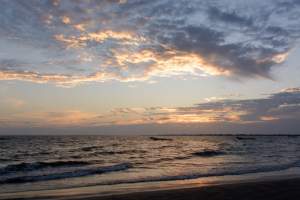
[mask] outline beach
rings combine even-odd
[[[196,200],[200,199],[221,200],[230,200],[234,199],[243,200],[266,200],[270,199],[275,200],[280,200],[299,199],[300,195],[300,178],[288,178],[290,179],[259,181],[254,181],[235,183],[212,185],[200,187],[182,188],[161,190],[137,192],[119,194],[113,195],[115,194],[104,195],[101,193],[97,193],[89,194],[88,192],[84,194],[77,193],[72,194],[66,190],[57,194],[55,190],[47,194],[35,196],[34,195],[30,196],[29,195],[25,196],[20,195],[14,198],[5,198],[12,200],[28,199],[35,200],[47,199],[52,200],[52,199],[69,200],[73,199],[82,200]],[[6,199],[2,197],[1,199]]]
[[[140,192],[136,193],[102,197],[83,198],[83,199],[94,200],[100,199],[103,200],[196,200],[200,199],[221,200],[237,199],[242,200],[266,200],[270,199],[275,200],[280,200],[299,199],[300,195],[300,179],[289,179],[287,180],[282,180],[266,181],[243,183],[228,184],[222,185],[210,186],[198,188],[192,188],[171,190],[148,192]]]

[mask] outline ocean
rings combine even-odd
[[[294,136],[160,136],[154,137],[146,136],[28,136],[0,136],[0,193],[12,193],[24,191],[33,191],[92,186],[115,187],[122,186],[124,190],[132,184],[141,183],[145,185],[155,182],[163,183],[169,181],[189,180],[213,177],[219,177],[283,171],[294,168],[300,168],[300,137]]]

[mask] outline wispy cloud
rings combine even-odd
[[[1,120],[2,127],[9,126],[26,126],[41,127],[45,126],[64,127],[72,127],[76,126],[89,127],[94,127],[112,125],[128,125],[151,124],[190,124],[221,123],[248,124],[257,124],[268,121],[295,120],[300,119],[300,88],[291,88],[270,95],[264,98],[252,99],[210,99],[210,101],[197,104],[193,106],[185,107],[156,107],[116,108],[107,113],[100,114],[75,110],[48,112],[18,113],[7,116]]]
[[[84,1],[80,2],[70,1],[26,1],[4,0],[0,9],[0,50],[7,53],[0,55],[0,80],[24,80],[41,83],[50,82],[60,85],[72,85],[86,82],[114,80],[125,81],[145,81],[157,76],[164,77],[188,75],[201,76],[269,77],[270,70],[275,66],[285,61],[295,42],[300,38],[299,5],[297,1],[289,0],[285,1],[274,0],[243,2],[237,1],[172,1],[168,0],[150,1]]]
[[[26,104],[27,103],[23,100],[18,98],[12,97],[5,97],[1,99],[0,102],[2,105],[3,106],[7,108],[19,109],[25,106]]]

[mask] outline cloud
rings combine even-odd
[[[54,83],[60,86],[66,87],[70,87],[81,83],[90,82],[102,82],[110,80],[116,80],[116,79],[123,82],[140,81],[144,81],[144,77],[138,78],[140,77],[132,78],[121,77],[113,73],[99,72],[85,76],[81,75],[82,76],[74,75],[70,75],[48,74],[41,74],[34,72],[24,71],[26,72],[20,71],[16,71],[16,72],[9,70],[5,70],[7,71],[0,71],[0,79],[3,80],[16,80],[29,81],[37,83],[48,83],[46,82]]]
[[[0,125],[3,127],[61,127],[84,126],[88,126],[101,117],[94,113],[78,111],[79,110],[66,110],[68,111],[46,112],[22,112],[11,114],[5,117],[0,118]]]
[[[198,104],[196,108],[203,109],[225,109],[225,108],[236,111],[244,111],[244,114],[240,115],[240,121],[246,123],[257,122],[267,120],[293,119],[299,119],[300,109],[299,105],[300,101],[300,88],[290,88],[277,93],[272,94],[265,98],[256,99],[236,100],[222,100],[213,102]]]
[[[71,22],[70,18],[66,16],[63,16],[61,19],[64,24],[70,24]]]
[[[2,97],[0,101],[1,105],[6,108],[20,109],[21,108],[25,106],[26,104],[27,103],[23,100],[18,98],[12,97]]]
[[[209,101],[197,104],[193,106],[181,107],[146,107],[118,108],[114,109],[109,112],[100,114],[75,110],[60,111],[50,112],[18,113],[7,115],[4,119],[0,119],[1,127],[23,127],[21,126],[30,127],[96,127],[111,126],[130,125],[153,124],[213,124],[228,123],[242,125],[252,124],[257,125],[267,122],[282,123],[280,122],[296,121],[300,119],[300,88],[289,88],[263,98],[253,99],[222,99],[214,98]]]
[[[124,108],[116,109],[112,112],[116,118],[116,124],[150,124],[155,123],[162,124],[175,123],[173,124],[196,123],[227,123],[248,124],[250,123],[255,124],[269,121],[296,120],[300,118],[300,88],[290,88],[270,95],[264,98],[254,99],[239,99],[209,98],[207,102],[196,104],[195,106],[185,107],[161,107],[139,108]]]
[[[122,81],[145,81],[157,76],[166,77],[187,75],[202,76],[269,77],[272,68],[284,62],[287,58],[296,41],[300,38],[299,3],[293,0],[282,1],[274,0],[243,2],[231,0],[217,1],[180,1],[176,2],[168,0],[138,1],[85,1],[80,3],[72,1],[28,1],[4,0],[0,9],[0,50],[5,53],[0,58],[1,79],[25,80],[39,83],[50,82],[60,85],[71,83],[78,84],[93,81],[117,80]],[[105,76],[93,76],[97,74],[109,74],[109,78]],[[36,79],[31,77],[28,73],[35,74]]]
[[[55,35],[54,34],[54,38],[58,41],[63,43],[69,48],[80,48],[85,47],[91,42],[99,43],[103,43],[104,41],[109,39],[114,40],[119,40],[125,43],[126,44],[137,43],[142,40],[143,40],[143,38],[139,38],[139,36],[129,32],[116,32],[111,30],[107,30],[105,31],[93,32],[85,33],[79,36],[64,36],[63,34]],[[83,29],[83,26],[81,26],[75,25],[75,28],[81,30]]]

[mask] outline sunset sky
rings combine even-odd
[[[300,133],[300,0],[175,0],[88,0],[84,1],[52,0],[1,0],[0,13],[0,134],[86,134],[190,134],[213,133],[243,133],[273,134]]]

